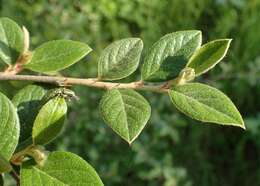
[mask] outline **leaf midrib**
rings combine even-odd
[[[103,76],[109,74],[109,71],[112,71],[118,68],[118,66],[119,66],[124,63],[121,62],[126,59],[124,58],[128,58],[125,56],[129,56],[127,55],[137,46],[140,41],[141,40],[137,40],[135,44],[130,48],[132,49],[129,49],[123,57],[119,60],[118,59],[118,63],[115,63],[111,64],[111,68],[108,67],[103,74]]]
[[[47,120],[48,126],[43,127],[45,126],[43,125],[42,124],[42,120],[41,123],[40,128],[41,128],[40,130],[43,131],[47,129],[50,125],[49,126],[50,122],[51,121],[52,121],[54,114],[54,113],[56,110],[58,106],[58,101],[57,99],[55,100],[49,100],[52,101],[56,104],[52,106],[54,107],[53,108],[50,113],[51,117],[48,117]],[[37,141],[37,137],[38,139],[41,132],[39,134],[39,130],[38,130],[35,129],[37,133],[37,134],[34,135],[33,133],[33,142],[36,143],[39,139]],[[49,141],[46,142],[45,140],[45,143],[48,143]],[[47,102],[46,104],[48,104]],[[46,106],[45,104],[44,106]],[[40,114],[40,111],[39,112]]]
[[[179,94],[185,97],[194,101],[196,101],[201,104],[210,109],[215,111],[228,117],[229,119],[230,117],[232,121],[236,121],[235,122],[234,124],[238,121],[234,120],[235,119],[230,116],[224,113],[219,111],[214,108],[207,105],[201,102],[194,98],[181,93],[182,92],[174,91],[175,92],[178,94]]]
[[[34,166],[33,165],[33,169],[34,169],[38,172],[47,176],[54,180],[62,183],[63,184],[65,185],[63,186],[68,186],[70,185],[66,184],[62,181],[57,178],[54,177],[45,172],[38,168]]]
[[[217,50],[215,52],[210,54],[208,58],[208,59],[212,58],[215,54],[215,53],[220,51],[221,50],[223,46],[219,46]],[[209,64],[213,65],[217,63],[222,60],[222,59],[224,56],[225,55],[222,56],[217,60],[214,62]],[[195,67],[201,69],[201,67],[204,67],[202,66],[206,64],[205,63],[201,63]],[[200,70],[201,72],[199,73],[203,73],[205,70],[206,72],[209,67],[210,68],[209,66],[207,69],[204,70]]]
[[[57,59],[57,58],[61,58],[67,56],[71,56],[71,53],[72,55],[74,51],[73,51],[69,50],[71,51],[58,55],[54,56],[50,56],[43,58],[39,60],[32,59],[31,62],[24,66],[27,66],[38,65],[44,61],[53,61]],[[81,53],[82,51],[83,53],[83,49],[79,50],[81,51],[77,51]],[[32,62],[33,60],[33,64]]]
[[[126,120],[126,128],[128,132],[127,133],[127,140],[130,141],[129,129],[127,116],[126,111],[125,105],[124,102],[122,95],[122,94],[118,89],[117,91],[119,92],[121,103],[122,101],[123,112],[125,116]]]

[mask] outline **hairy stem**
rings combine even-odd
[[[47,76],[27,75],[18,75],[12,74],[0,73],[0,81],[10,80],[21,81],[28,81],[46,83],[66,86],[75,85],[81,85],[98,88],[105,89],[111,89],[115,88],[122,89],[129,89],[144,90],[156,92],[167,92],[169,87],[165,87],[164,84],[158,85],[146,85],[142,82],[140,81],[128,83],[116,83],[99,81],[98,79],[94,78],[88,78],[84,79],[80,78],[62,77],[52,76]]]

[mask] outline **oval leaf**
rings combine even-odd
[[[19,144],[23,144],[26,141],[30,139],[31,141],[33,123],[39,111],[41,103],[41,100],[47,91],[47,87],[46,86],[36,85],[28,85],[22,89],[13,97],[12,101],[13,103],[17,108],[18,113],[20,122],[20,135]]]
[[[204,122],[208,122],[226,125],[231,125],[240,127],[245,128],[243,120],[239,112],[235,106],[229,98],[224,94],[220,91],[210,86],[198,83],[191,83],[174,87],[169,91],[169,95],[173,103],[180,111],[194,119],[199,120]]]
[[[156,82],[157,81],[166,81],[178,76],[179,72],[185,66],[188,61],[189,57],[192,55],[195,50],[201,46],[201,42],[202,38],[201,31],[195,30],[189,31],[181,31],[168,34],[163,37],[158,41],[154,44],[145,57],[143,66],[142,67],[142,79],[146,81]]]
[[[1,61],[9,65],[14,64],[19,56],[23,50],[23,34],[22,30],[17,23],[8,18],[0,18],[0,61]]]
[[[98,75],[99,79],[110,80],[114,80],[121,79],[128,76],[134,72],[138,67],[143,46],[142,40],[138,38],[126,38],[128,39],[123,39],[112,43],[106,48],[105,48],[100,57],[98,67]]]
[[[187,67],[193,68],[195,71],[196,76],[198,76],[210,70],[211,69],[219,62],[223,59],[227,52],[231,42],[231,39],[218,39],[220,40],[215,40],[208,43],[204,45],[198,50],[196,51],[190,59],[187,65]]]
[[[0,174],[6,172],[10,172],[12,169],[12,167],[10,163],[0,154]]]
[[[47,185],[62,186],[103,186],[102,182],[98,175],[91,165],[90,165],[84,160],[78,156],[74,154],[67,152],[53,152],[48,155],[48,157],[45,161],[43,166],[35,165],[31,162],[27,162],[22,166],[21,173],[21,186],[49,186]]]
[[[49,100],[40,110],[34,122],[32,134],[33,142],[36,145],[43,145],[48,143],[51,141],[56,138],[61,131],[66,117],[67,110],[67,106],[66,102],[64,98],[56,97],[56,98]]]
[[[81,59],[86,55],[92,50],[88,45],[80,42],[68,40],[53,40],[55,41],[50,41],[43,44],[34,50],[31,60],[28,63],[24,65],[24,68],[30,69],[30,70],[38,72],[43,72],[47,73],[61,70],[66,68],[72,65]]]
[[[108,91],[103,97],[100,104],[100,110],[103,117],[106,123],[120,136],[129,143],[132,143],[140,133],[146,124],[149,119],[151,113],[151,109],[149,103],[145,100],[146,99],[134,90],[127,90],[113,89]]]
[[[1,155],[7,160],[11,160],[10,159],[18,143],[19,135],[20,128],[19,123],[18,115],[15,108],[11,102],[6,96],[1,93],[0,94],[0,151]]]

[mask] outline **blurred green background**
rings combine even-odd
[[[47,149],[69,150],[80,155],[94,166],[107,186],[252,186],[260,186],[260,0],[79,0],[26,0],[0,0],[0,12],[1,16],[12,18],[21,25],[25,25],[31,33],[31,49],[46,41],[61,38],[77,40],[87,43],[95,50],[81,62],[67,70],[62,74],[78,77],[96,77],[98,56],[103,48],[113,41],[122,38],[135,36],[143,39],[146,50],[164,34],[180,30],[193,29],[199,29],[203,31],[203,42],[220,38],[233,38],[231,48],[226,58],[213,70],[199,79],[200,82],[205,82],[222,90],[234,101],[245,119],[247,130],[202,123],[192,120],[177,111],[172,105],[167,97],[148,93],[141,93],[148,99],[152,106],[152,117],[138,139],[130,146],[122,140],[108,127],[103,122],[98,111],[98,104],[103,91],[84,87],[74,87],[81,101],[71,103],[65,132]],[[130,81],[140,78],[139,71],[131,77],[122,81]],[[10,96],[16,92],[11,89],[6,89]]]

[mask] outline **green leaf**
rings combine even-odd
[[[135,140],[142,130],[146,124],[149,119],[151,113],[151,109],[149,104],[144,97],[135,91],[126,89],[125,90],[119,89],[113,89],[108,91],[103,97],[100,104],[100,110],[103,117],[106,123],[120,136],[129,143],[131,143]]]
[[[15,108],[12,103],[4,94],[0,93],[0,137],[1,135],[0,142],[0,152],[3,157],[7,160],[11,160],[10,159],[18,143],[19,135],[20,128],[19,123],[18,115]]]
[[[193,68],[195,71],[196,76],[198,76],[210,70],[211,69],[218,63],[223,59],[227,52],[231,42],[231,39],[218,39],[220,40],[215,40],[208,43],[204,45],[194,53],[187,64],[187,67]]]
[[[40,72],[45,72],[47,73],[61,70],[66,68],[72,65],[81,59],[86,55],[92,50],[88,45],[80,42],[68,40],[53,40],[55,41],[50,41],[43,44],[34,50],[31,60],[28,63],[24,65],[24,67],[33,71]]]
[[[8,161],[0,154],[0,174],[6,172],[10,172],[12,169],[12,167]]]
[[[18,113],[20,122],[20,134],[19,145],[29,139],[31,139],[32,133],[32,129],[35,118],[39,111],[41,103],[41,100],[47,91],[47,87],[42,86],[38,85],[28,85],[22,89],[13,97],[12,101],[13,103],[17,108]]]
[[[78,156],[74,154],[67,152],[61,152],[53,152],[49,154],[47,160],[45,160],[44,165],[40,166],[41,165],[35,165],[31,162],[27,162],[22,166],[21,173],[21,186],[47,186],[51,185],[56,186],[103,186],[102,182],[98,175],[91,165],[90,165],[84,160]]]
[[[142,40],[138,38],[126,38],[128,39],[123,39],[112,43],[106,48],[105,48],[100,57],[98,67],[98,75],[99,79],[108,80],[114,80],[121,79],[128,76],[134,72],[138,67],[143,46]]]
[[[163,37],[155,43],[145,56],[144,63],[141,70],[143,80],[148,81],[154,82],[159,81],[166,81],[177,77],[181,69],[185,66],[188,61],[189,57],[193,54],[193,52],[201,46],[201,42],[202,38],[201,31],[195,30],[189,31],[181,31],[168,34]]]
[[[239,112],[235,106],[229,98],[224,94],[220,91],[210,86],[198,83],[189,83],[188,84],[177,86],[175,86],[169,91],[169,95],[173,103],[180,111],[194,119],[199,120],[205,122],[218,123],[216,124],[239,126],[237,127],[245,128],[243,120]]]
[[[9,65],[14,64],[19,56],[23,50],[23,33],[21,29],[17,23],[8,18],[0,18],[0,61],[1,61]]]
[[[66,116],[67,110],[67,105],[65,99],[60,97],[56,97],[48,101],[40,110],[34,122],[32,134],[33,139],[33,143],[39,145],[43,145],[48,143],[57,137],[57,136],[61,131],[63,127]]]

